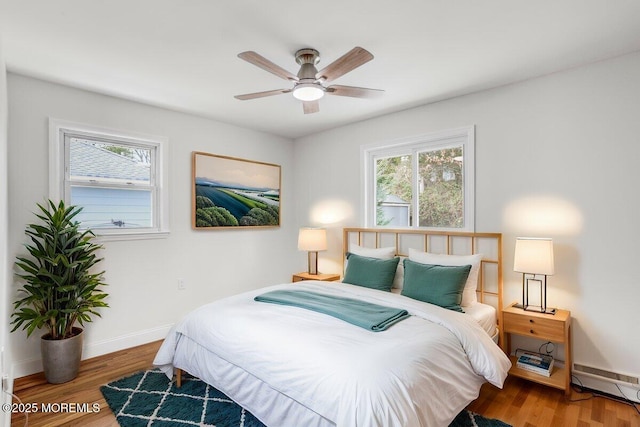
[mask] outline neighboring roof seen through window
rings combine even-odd
[[[70,176],[74,179],[103,179],[135,182],[142,183],[149,183],[150,179],[149,149],[133,149],[128,147],[76,138],[70,138]]]

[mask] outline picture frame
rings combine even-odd
[[[281,165],[194,151],[192,157],[192,229],[197,230],[207,230],[253,228],[279,227],[281,222],[280,205],[281,183]]]

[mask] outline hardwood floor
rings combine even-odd
[[[100,391],[100,386],[138,371],[150,368],[156,352],[161,344],[161,340],[152,343],[83,361],[77,378],[65,384],[48,384],[42,373],[20,378],[14,381],[14,392],[24,404],[40,403],[63,403],[88,404],[92,408],[92,404],[99,403],[99,411],[89,412],[66,412],[32,413],[28,414],[28,427],[76,426],[89,427],[118,426],[115,417],[109,408]],[[25,416],[21,414],[12,414],[12,426],[25,426]]]
[[[573,390],[570,398],[565,400],[564,391],[551,388],[514,377],[508,377],[502,390],[496,388],[488,384],[484,384],[479,397],[469,405],[468,409],[481,414],[489,418],[497,418],[516,427],[640,427],[640,416],[633,407],[621,402],[601,397],[592,397],[592,393],[580,393]]]
[[[582,399],[591,396],[573,391],[570,400],[564,399],[563,392],[515,378],[509,377],[502,391],[486,383],[482,388],[479,398],[470,405],[469,409],[490,418],[497,418],[516,427],[640,427],[640,416],[630,405],[602,398]],[[92,412],[35,413],[29,414],[28,427],[76,426],[97,427],[118,425],[113,414],[107,405],[99,389],[101,385],[141,370],[150,368],[154,357],[161,343],[160,341],[83,361],[79,376],[69,383],[57,385],[47,384],[42,373],[17,379],[14,384],[14,392],[24,404],[59,403],[91,404],[98,403],[100,410]],[[13,414],[11,426],[23,426],[25,421],[24,414]]]

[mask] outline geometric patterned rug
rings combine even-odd
[[[169,381],[165,374],[158,370],[151,370],[137,373],[129,377],[113,382],[101,387],[101,391],[121,427],[135,427],[142,426],[165,427],[209,426],[224,427],[263,427],[262,423],[218,390],[197,379],[183,373],[181,388],[175,387],[175,382]]]
[[[193,426],[210,427],[265,427],[262,423],[250,413],[238,405],[217,389],[183,372],[181,388],[175,387],[175,382],[169,381],[165,374],[155,369],[138,373],[102,386],[100,390],[121,427],[137,427],[141,426],[158,427],[189,427]],[[449,427],[511,427],[498,420],[488,419],[468,411],[462,411]]]

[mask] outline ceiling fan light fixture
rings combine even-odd
[[[293,96],[297,99],[303,101],[314,101],[319,99],[323,97],[325,92],[321,86],[317,84],[311,83],[301,83],[297,84],[293,90]]]
[[[293,84],[292,89],[278,89],[234,96],[240,100],[249,100],[287,93],[292,93],[295,99],[302,101],[302,105],[304,114],[319,113],[319,101],[326,93],[332,96],[359,98],[368,98],[380,94],[385,91],[352,86],[334,85],[326,87],[325,84],[338,78],[373,59],[373,54],[360,47],[354,48],[319,71],[316,66],[320,59],[319,53],[316,49],[306,48],[298,50],[295,54],[296,62],[301,66],[296,76],[257,53],[252,51],[241,52],[238,57]]]

